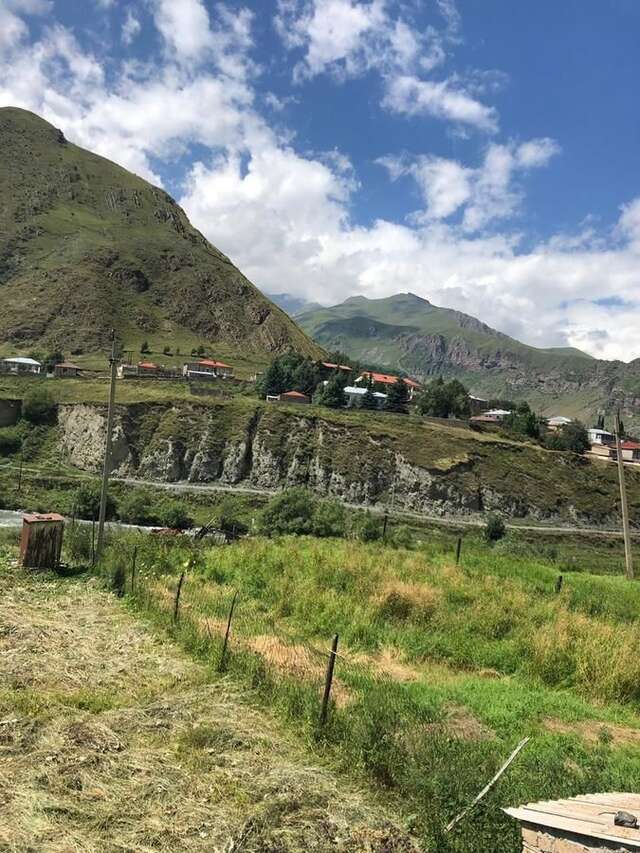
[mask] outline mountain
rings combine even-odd
[[[310,302],[304,299],[285,293],[267,294],[268,298],[289,315],[294,318],[302,314],[322,308],[320,303],[314,302]]]
[[[57,348],[76,354],[105,348],[113,326],[125,344],[137,347],[145,337],[165,338],[167,344],[223,343],[259,353],[276,353],[292,348],[314,356],[322,354],[286,314],[266,298],[230,261],[192,226],[184,212],[167,193],[108,160],[68,142],[62,132],[31,112],[13,108],[0,108],[0,292],[1,296],[0,337],[4,349]]]
[[[368,299],[362,296],[351,297],[339,305],[310,311],[296,317],[299,325],[322,346],[330,350],[338,349],[360,360],[403,370],[421,380],[439,376],[461,378],[476,395],[527,399],[545,413],[561,413],[590,419],[601,410],[610,413],[620,406],[626,416],[640,425],[640,359],[629,363],[598,360],[574,348],[555,348],[541,349],[526,345],[461,312],[432,305],[429,301],[411,293],[405,293],[382,299]]]

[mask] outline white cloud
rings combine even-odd
[[[498,124],[497,114],[494,109],[483,104],[462,88],[447,81],[438,81],[422,80],[414,76],[400,75],[387,79],[383,105],[392,111],[410,116],[428,115],[458,123],[471,125],[485,131],[496,132]]]
[[[123,43],[126,45],[130,45],[138,35],[141,29],[141,25],[140,21],[130,9],[129,9],[122,27],[121,35]]]
[[[555,140],[548,138],[541,138],[532,140],[524,143],[519,146],[515,153],[517,164],[525,168],[533,168],[544,166],[549,162],[551,158],[560,153],[560,147]]]

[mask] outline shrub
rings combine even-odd
[[[301,487],[294,487],[285,490],[270,500],[262,513],[261,520],[261,528],[266,535],[291,534],[307,534],[312,532],[316,505],[314,498],[309,491]]]
[[[341,537],[345,535],[346,517],[344,506],[339,502],[334,500],[322,500],[317,506],[313,520],[313,534],[319,537]]]
[[[72,505],[72,511],[77,517],[87,519],[98,519],[99,514],[101,490],[100,484],[96,483],[85,483],[78,488],[74,495]],[[106,518],[111,521],[116,515],[116,502],[108,493],[106,507]]]
[[[12,426],[8,427],[0,428],[0,456],[8,456],[20,450],[22,446],[22,433],[19,427]]]
[[[367,511],[356,524],[355,529],[356,538],[363,542],[370,542],[379,540],[382,535],[381,524],[379,520],[373,516]]]
[[[22,403],[22,417],[29,422],[36,424],[45,424],[55,422],[57,407],[51,396],[50,392],[46,388],[39,386],[27,392]]]
[[[165,345],[163,348],[163,354],[166,355],[171,355],[171,349],[170,345]]]
[[[219,529],[229,537],[235,538],[247,534],[249,529],[246,523],[238,517],[235,502],[229,498],[222,501],[219,509],[218,520]]]
[[[133,489],[119,502],[118,513],[121,520],[130,524],[148,525],[158,523],[157,514],[154,510],[152,497],[146,492],[142,490]]]
[[[73,523],[66,526],[64,537],[64,544],[65,550],[71,562],[78,563],[88,564],[92,557],[92,533],[90,525]]]
[[[151,352],[148,341],[144,340],[141,344],[140,349],[140,353],[142,354],[146,354]]]
[[[488,517],[484,530],[484,537],[487,542],[492,543],[502,539],[506,534],[506,528],[504,522],[501,517],[495,514],[493,514]]]
[[[158,517],[159,523],[169,528],[182,530],[194,527],[194,520],[189,514],[187,507],[183,502],[177,499],[165,499],[158,507]]]
[[[414,547],[415,541],[414,535],[411,529],[406,525],[400,525],[393,530],[390,542],[394,547],[401,548],[411,549]]]

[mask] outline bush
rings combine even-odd
[[[187,507],[183,502],[177,499],[165,499],[158,507],[158,519],[159,523],[169,528],[181,530],[193,528],[194,524],[194,520],[189,514]]]
[[[506,528],[504,522],[501,517],[495,514],[493,514],[488,517],[484,530],[484,537],[487,542],[492,543],[502,539],[506,534]]]
[[[346,515],[344,507],[340,502],[333,500],[325,500],[318,503],[313,519],[313,532],[315,536],[322,537],[341,537],[345,535],[346,519]]]
[[[379,540],[382,536],[381,521],[374,517],[367,511],[356,524],[355,531],[356,538],[363,542],[370,542]]]
[[[19,427],[12,426],[8,427],[0,428],[0,456],[8,456],[17,452],[22,448],[22,433]]]
[[[28,391],[23,400],[22,405],[22,417],[29,422],[36,424],[47,424],[55,421],[57,407],[50,394],[46,388],[40,386]]]
[[[92,531],[90,525],[73,523],[66,526],[64,537],[64,545],[66,553],[71,562],[76,563],[87,564],[91,561],[92,555]]]
[[[121,520],[130,524],[149,525],[158,524],[158,519],[157,514],[154,510],[153,499],[148,493],[142,490],[133,489],[119,502],[118,513]]]
[[[266,535],[299,534],[307,534],[312,532],[316,505],[314,498],[309,491],[301,487],[294,487],[285,490],[270,500],[262,513],[261,520],[261,529]]]
[[[72,504],[72,511],[77,517],[87,519],[98,519],[99,514],[101,490],[100,484],[96,483],[85,483],[75,492]],[[110,520],[114,519],[116,515],[116,504],[114,499],[108,493],[106,507],[106,518]]]
[[[233,538],[247,534],[249,529],[246,523],[238,517],[235,502],[231,499],[226,499],[222,501],[219,509],[218,520],[219,529],[227,536]]]
[[[391,538],[391,544],[395,547],[400,548],[411,549],[414,547],[415,541],[414,535],[411,529],[406,525],[400,525],[393,530]]]

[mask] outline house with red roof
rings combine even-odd
[[[630,462],[640,463],[640,443],[632,440],[624,440],[620,442],[621,453],[623,461]],[[617,460],[617,446],[614,444],[609,447],[611,459]]]
[[[221,379],[233,378],[234,368],[226,363],[212,359],[202,359],[186,363],[183,365],[183,376],[188,379],[208,379],[223,378]]]
[[[303,393],[293,390],[282,392],[278,398],[279,402],[285,402],[299,404],[310,404],[311,402],[310,398]]]
[[[370,381],[374,386],[382,386],[386,390],[398,381],[398,376],[371,371],[365,371],[353,383],[357,386],[367,385]],[[417,382],[407,377],[401,377],[406,385],[408,392],[409,400],[413,400],[414,396],[421,390],[422,386]]]

